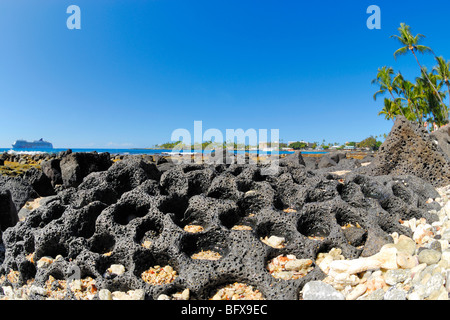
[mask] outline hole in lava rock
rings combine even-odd
[[[262,241],[266,244],[272,247],[280,249],[285,247],[292,237],[290,232],[286,231],[286,225],[281,223],[266,222],[259,225],[256,229],[256,236]]]
[[[105,209],[106,205],[98,201],[95,201],[79,210],[77,222],[78,236],[88,239],[95,233],[95,223],[97,218],[101,213],[103,209]]]
[[[394,184],[393,183],[392,188],[393,194],[397,197],[401,199],[405,202],[409,204],[412,204],[412,197],[413,199],[412,191],[408,190],[404,184],[399,182]]]
[[[112,293],[116,292],[117,291],[124,292],[128,292],[128,291],[140,289],[140,285],[133,279],[131,279],[126,277],[124,278],[115,278],[105,283],[104,287],[103,288],[108,290]]]
[[[198,255],[198,253],[203,252],[206,257],[208,252],[212,257],[210,259],[205,258],[205,260],[218,260],[215,258],[222,258],[229,252],[228,241],[227,237],[222,233],[215,231],[210,231],[205,233],[199,234],[188,234],[184,235],[181,241],[181,251],[185,253],[188,256],[194,259],[202,259],[202,255]],[[193,257],[194,254],[197,254],[196,256]],[[215,255],[212,253],[218,253]]]
[[[334,209],[334,211],[337,223],[342,227],[344,227],[350,224],[355,226],[359,226],[361,229],[363,225],[364,225],[362,219],[358,217],[358,215],[350,210],[343,208],[338,207]]]
[[[26,283],[29,280],[34,279],[35,276],[37,271],[36,268],[35,264],[29,260],[27,260],[22,262],[17,266],[22,277],[22,281]]]
[[[172,285],[174,286],[169,286],[159,295],[163,294],[168,296],[173,300],[186,300],[187,297],[187,300],[199,300],[195,293],[191,291],[187,288],[184,286],[176,284]]]
[[[164,285],[173,282],[178,276],[177,270],[179,266],[176,260],[164,253],[155,254],[149,250],[143,248],[136,251],[133,256],[133,260],[135,264],[133,273],[141,280],[151,285]]]
[[[148,212],[148,207],[144,205],[139,206],[139,205],[132,203],[124,202],[126,203],[121,203],[116,206],[114,213],[114,221],[122,225],[126,225],[131,221],[136,218],[145,216]]]
[[[304,212],[298,221],[297,226],[297,230],[303,235],[313,240],[322,240],[327,237],[330,233],[331,228],[330,223],[326,217],[329,217],[328,210],[318,209],[314,209],[308,212],[308,211]]]
[[[63,257],[67,257],[68,253],[68,250],[64,244],[60,243],[59,242],[60,238],[51,238],[44,242],[46,243],[41,243],[37,249],[36,247],[35,260],[36,261],[45,256],[55,258],[59,255]]]
[[[35,249],[35,242],[34,235],[32,234],[27,234],[25,235],[24,236],[24,248],[27,253],[34,253]]]
[[[222,225],[229,229],[233,228],[236,225],[241,223],[242,221],[242,224],[249,224],[247,223],[243,223],[244,221],[242,220],[248,220],[241,214],[240,214],[238,210],[234,209],[230,209],[220,213],[219,216],[219,220]]]
[[[203,220],[201,216],[197,215],[187,215],[186,217],[182,216],[181,217],[176,215],[177,214],[170,214],[170,216],[172,220],[176,225],[182,229],[187,232],[197,233],[198,232],[202,232],[210,227],[210,223]]]
[[[66,208],[58,202],[53,202],[48,205],[47,211],[46,209],[41,215],[42,222],[45,224],[49,223],[50,221],[55,220],[61,217],[64,212]]]
[[[184,198],[179,197],[175,196],[164,196],[164,198],[158,208],[161,212],[166,213],[171,213],[175,215],[177,219],[181,219],[183,216],[188,206],[188,201]]]
[[[122,274],[109,273],[108,269],[112,267],[113,265],[117,265],[114,271],[120,270],[120,272],[126,272],[128,268],[127,267],[125,261],[125,259],[120,259],[123,257],[119,254],[115,254],[117,255],[104,255],[100,256],[95,265],[96,270],[106,279],[111,280]],[[124,268],[123,269],[117,266],[121,264]]]
[[[281,254],[275,257],[267,259],[266,265],[266,269],[274,278],[284,280],[296,280],[304,277],[310,272],[314,269],[314,264],[312,259],[304,259],[296,256],[292,254]]]
[[[231,275],[226,275],[223,281],[210,285],[206,288],[204,290],[209,300],[264,300],[264,294],[253,283],[238,279]]]
[[[136,228],[135,241],[139,244],[144,245],[144,243],[151,242],[157,237],[158,237],[161,232],[163,228],[163,225],[158,221],[156,219],[148,218],[141,222]]]
[[[115,240],[113,236],[109,234],[95,234],[91,239],[91,244],[90,248],[92,252],[93,252],[101,254],[105,254],[110,252],[113,251],[115,244]]]
[[[356,215],[350,211],[346,210],[343,208],[335,208],[335,215],[337,223],[340,225],[345,237],[350,245],[357,247],[364,245],[367,238],[367,231],[364,227],[362,220]]]
[[[176,225],[183,229],[187,226],[199,226],[205,229],[209,228],[213,214],[217,209],[220,204],[216,204],[217,200],[209,198],[202,196],[193,196],[189,201],[189,205],[183,213],[179,215],[175,214],[170,215],[172,219]]]

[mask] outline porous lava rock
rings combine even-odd
[[[444,143],[439,143],[425,129],[401,116],[399,116],[395,122],[390,133],[380,148],[373,161],[369,166],[361,168],[360,172],[372,175],[413,175],[431,183],[434,187],[442,187],[450,184],[450,158],[441,147]]]
[[[60,159],[54,158],[56,159],[51,159],[42,161],[41,164],[41,169],[44,175],[48,177],[50,181],[52,186],[54,187],[57,185],[62,185],[63,183],[60,164]]]
[[[28,180],[17,177],[0,176],[0,191],[4,190],[8,190],[10,192],[12,199],[17,211],[21,211],[20,210],[30,198],[34,198],[38,197],[38,195]]]
[[[4,190],[0,189],[0,230],[4,231],[6,229],[15,225],[19,220],[17,211],[10,192],[9,190]]]
[[[108,169],[112,163],[110,159],[110,154],[106,152],[104,153],[95,153],[97,152],[87,153],[75,152],[67,155],[62,158],[60,164],[61,171],[62,181],[65,187],[76,187],[82,182],[84,177],[93,172],[103,171]]]
[[[300,156],[296,155],[293,162],[287,161],[271,175],[263,174],[264,166],[251,164],[175,164],[149,162],[138,156],[128,156],[101,171],[89,173],[78,183],[41,200],[40,205],[25,218],[3,232],[5,255],[0,274],[7,274],[11,269],[19,272],[19,282],[10,284],[18,287],[33,278],[37,286],[44,286],[50,275],[60,280],[68,277],[78,269],[82,278],[89,276],[95,279],[97,288],[113,291],[144,290],[146,299],[157,299],[159,295],[176,293],[188,288],[193,299],[210,299],[221,286],[235,282],[247,283],[260,290],[265,299],[284,300],[298,299],[300,291],[307,282],[322,279],[326,276],[314,262],[318,254],[338,247],[348,259],[373,255],[385,244],[394,241],[389,234],[395,232],[411,236],[411,230],[402,226],[398,220],[424,217],[431,222],[437,219],[429,210],[428,199],[439,196],[430,183],[408,175],[393,175],[371,176],[355,173],[342,177],[332,173],[310,170],[300,162]],[[268,262],[275,257],[288,254],[313,261],[312,270],[299,279],[285,280],[274,278],[267,269]],[[161,266],[170,265],[178,274],[173,282],[157,285],[148,284],[140,277],[143,272],[156,265]],[[193,260],[192,255],[204,250],[212,250],[221,255],[219,260]],[[285,237],[285,244],[281,249],[270,246],[261,240],[269,236]],[[112,264],[124,265],[125,273],[113,277],[105,273]],[[51,257],[54,262],[44,267],[35,263],[44,257]],[[187,232],[186,227],[194,225],[202,227],[198,233]],[[72,297],[68,289],[67,300]]]
[[[431,133],[430,135],[435,142],[449,158],[450,156],[450,124],[448,124]]]

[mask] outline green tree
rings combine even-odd
[[[307,147],[307,144],[302,142],[294,142],[289,145],[289,147],[295,150],[298,150],[303,149]]]
[[[376,139],[372,136],[371,136],[358,143],[357,146],[359,148],[364,148],[377,149],[378,143]]]
[[[177,141],[175,142],[167,142],[160,145],[157,145],[158,148],[167,149],[171,149],[176,148],[174,147],[181,143],[181,141]],[[181,146],[184,146],[184,144],[181,144]]]
[[[385,119],[394,121],[395,123],[395,119],[396,111],[398,108],[397,104],[390,99],[389,98],[385,98],[384,101],[384,106],[382,110],[377,114],[380,115],[385,115]]]
[[[395,105],[399,101],[395,98],[394,93],[398,96],[398,88],[394,80],[396,79],[392,77],[394,75],[394,71],[392,67],[385,66],[378,69],[378,72],[376,78],[372,80],[372,84],[377,84],[379,87],[379,91],[376,92],[373,97],[375,101],[379,96],[383,95],[388,91],[393,100],[391,100]],[[392,117],[389,117],[389,119],[395,119],[395,116],[399,110],[404,117],[405,115],[400,105],[397,108],[392,105],[390,107]],[[386,106],[386,101],[385,104]]]
[[[444,93],[439,90],[443,87],[443,83],[438,81],[438,76],[432,72],[425,76],[426,71],[425,69],[422,75],[416,79],[416,87],[422,92],[421,96],[422,100],[421,101],[424,114],[428,116],[427,121],[430,122],[435,122],[439,126],[441,126],[448,122],[447,111],[447,106],[440,103],[445,97]],[[431,88],[430,81],[432,85],[438,89],[438,93],[437,95],[432,87]]]
[[[420,75],[414,83],[404,78],[400,71],[394,77],[394,70],[390,67],[383,67],[378,69],[377,75],[376,79],[372,80],[372,84],[377,84],[380,88],[374,95],[374,100],[389,91],[390,99],[385,99],[383,108],[378,115],[384,115],[385,119],[395,121],[395,117],[399,114],[401,114],[411,121],[416,121],[421,125],[426,121],[435,123],[439,126],[448,123],[449,109],[444,102],[447,92],[450,97],[450,62],[448,62],[442,57],[435,57],[437,64],[429,73],[426,67],[422,66],[418,58],[417,53],[434,53],[430,48],[420,44],[424,37],[422,34],[412,35],[411,29],[408,25],[401,23],[398,29],[400,35],[393,35],[403,46],[394,52],[394,57],[411,53],[414,57],[420,69]],[[446,93],[440,91],[446,86]]]
[[[396,82],[399,89],[399,93],[401,97],[400,99],[404,100],[410,111],[409,120],[417,120],[421,125],[422,121],[421,113],[418,107],[418,101],[420,96],[413,83],[409,81],[404,79],[403,75],[400,72],[396,77]]]
[[[432,49],[426,46],[419,44],[425,36],[421,34],[418,34],[414,36],[411,34],[411,30],[410,26],[406,25],[405,23],[401,23],[398,29],[400,35],[392,35],[391,37],[395,38],[404,46],[400,48],[394,52],[394,58],[396,59],[398,55],[405,55],[410,51],[413,55],[422,72],[425,72],[417,57],[416,52],[423,54],[428,53],[433,53]],[[433,87],[434,91],[438,94],[437,89]],[[432,86],[430,79],[428,79],[428,80]],[[440,102],[443,104],[443,101]]]
[[[441,56],[439,57],[435,57],[437,64],[432,70],[437,72],[437,78],[443,82],[447,87],[448,93],[450,98],[450,62],[448,62]],[[448,108],[446,108],[445,113],[445,119],[448,119]]]

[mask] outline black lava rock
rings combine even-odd
[[[308,281],[324,279],[325,275],[314,263],[318,254],[339,247],[346,258],[374,255],[385,244],[393,241],[389,233],[395,232],[411,236],[409,229],[404,228],[398,220],[424,217],[429,221],[436,221],[436,216],[428,213],[427,199],[439,197],[432,185],[419,178],[407,175],[391,175],[371,176],[356,172],[341,176],[309,168],[301,163],[301,155],[297,154],[287,160],[271,175],[263,175],[264,164],[190,164],[178,165],[168,162],[157,164],[153,160],[135,156],[127,156],[111,165],[106,155],[101,161],[98,155],[68,154],[60,162],[66,188],[55,195],[42,199],[40,207],[34,210],[22,221],[9,223],[3,234],[5,254],[0,273],[5,275],[11,269],[19,271],[20,277],[19,285],[34,278],[36,285],[43,285],[50,275],[63,279],[72,274],[73,270],[80,270],[82,278],[88,276],[95,278],[97,289],[120,290],[144,289],[147,299],[156,299],[161,294],[171,294],[189,288],[194,299],[209,299],[223,285],[235,282],[248,283],[260,290],[266,299],[285,300],[298,299],[300,290]],[[296,280],[282,280],[274,278],[267,269],[268,261],[281,254],[293,254],[299,259],[313,259],[313,270],[304,277]],[[146,283],[141,277],[142,272],[156,265],[170,265],[179,275],[172,283],[157,285]],[[0,197],[5,216],[14,215],[14,192],[0,191]],[[213,250],[222,256],[217,260],[194,260],[192,255],[203,250]],[[273,248],[260,240],[271,236],[285,237],[284,248]],[[38,267],[27,259],[33,252],[35,262],[44,257],[58,258],[48,267]],[[105,272],[113,264],[122,264],[126,271],[118,277]],[[186,231],[193,226],[201,226],[201,232],[193,233]],[[347,159],[338,157],[337,167]]]

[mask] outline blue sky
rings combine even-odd
[[[396,33],[401,21],[411,25],[413,33],[426,34],[424,44],[433,48],[437,54],[450,59],[450,44],[447,24],[450,8],[448,0],[437,1],[395,0],[350,1],[210,0],[69,0],[1,0],[0,5],[0,112],[0,147],[8,147],[18,138],[32,140],[42,138],[52,141],[55,147],[106,148],[150,147],[170,140],[172,131],[178,128],[193,130],[194,121],[203,121],[203,129],[279,129],[281,139],[285,141],[297,140],[337,142],[359,141],[369,136],[389,133],[392,123],[377,115],[382,106],[382,99],[374,103],[372,97],[377,88],[370,84],[380,66],[390,65],[412,79],[419,73],[413,56],[404,56],[395,61],[392,54],[400,45],[389,36]],[[81,30],[68,30],[66,8],[73,3],[81,8]],[[381,30],[368,30],[366,8],[373,3],[381,8]],[[434,64],[432,56],[420,56],[421,62],[430,69]]]

